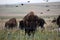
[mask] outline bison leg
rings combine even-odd
[[[27,33],[29,37],[31,34],[30,35],[30,30],[25,29],[25,36]]]
[[[35,31],[37,29],[32,29],[31,32],[32,33],[32,37],[34,37]]]
[[[41,25],[41,30],[42,28],[41,32],[43,32],[44,28],[45,29],[43,25]]]

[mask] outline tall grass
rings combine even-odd
[[[57,31],[49,31],[47,30],[46,32],[46,28],[42,33],[40,29],[36,31],[34,37],[30,36],[30,37],[27,35],[25,35],[24,31],[20,30],[0,30],[0,40],[60,40],[60,35],[59,37],[60,33],[57,33]]]

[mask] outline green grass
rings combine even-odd
[[[57,31],[50,31],[46,30],[48,31],[44,30],[42,33],[41,30],[37,30],[33,38],[32,36],[30,37],[29,37],[23,33],[25,32],[21,30],[0,30],[0,40],[60,40],[60,35],[59,37],[60,33],[57,33]]]
[[[50,24],[46,26],[46,30],[45,28],[43,32],[41,32],[41,29],[38,29],[35,33],[34,37],[30,36],[29,38],[27,35],[25,35],[24,31],[18,29],[16,30],[17,29],[9,30],[0,30],[0,40],[60,40],[60,32],[58,32],[52,29],[54,29],[58,27],[56,24]],[[3,20],[3,22],[1,21],[3,23],[5,22]],[[47,22],[49,23],[48,20]],[[4,25],[5,24],[3,24],[3,25]],[[53,30],[53,31],[52,32],[52,30]]]

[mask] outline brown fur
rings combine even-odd
[[[11,28],[12,28],[16,26],[17,26],[17,22],[15,18],[11,18],[10,20],[5,23],[5,27],[8,28],[6,27]]]

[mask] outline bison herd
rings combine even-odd
[[[32,33],[34,37],[34,34],[37,29],[37,27],[42,27],[40,28],[44,29],[44,24],[46,24],[45,20],[44,19],[37,16],[37,14],[36,16],[32,10],[30,13],[26,15],[23,19],[19,21],[19,27],[20,29],[25,31],[25,36],[27,33],[29,37]],[[11,18],[10,20],[5,23],[5,27],[7,28],[11,28],[12,29],[18,25],[17,20],[16,22],[16,18]],[[56,22],[59,27],[60,27],[60,15],[57,19],[52,21],[52,22]]]

